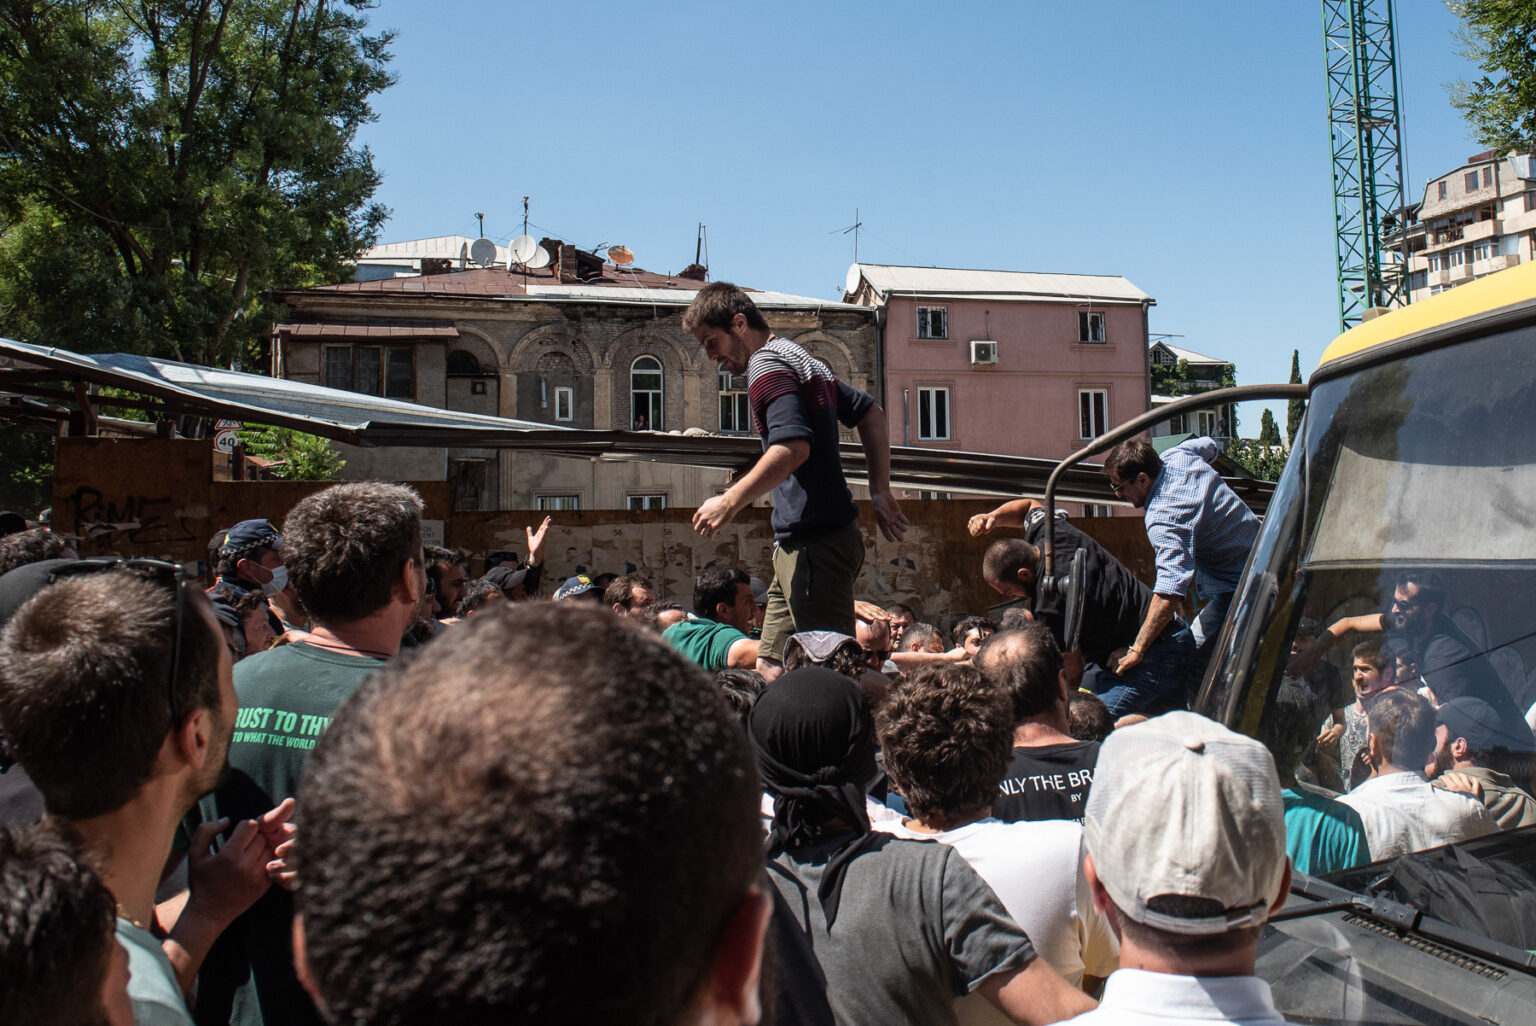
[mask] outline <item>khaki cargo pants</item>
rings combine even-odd
[[[784,647],[790,635],[801,631],[828,630],[855,636],[854,585],[866,555],[859,524],[856,519],[844,527],[809,537],[784,539],[776,544],[773,558],[774,578],[769,588],[765,618],[761,639],[760,657],[782,662]]]

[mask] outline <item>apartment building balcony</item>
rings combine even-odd
[[[1479,274],[1491,273],[1518,265],[1521,261],[1519,254],[1502,254],[1493,256],[1475,262],[1475,272]]]
[[[1443,269],[1426,271],[1425,286],[1448,285],[1451,281],[1451,273],[1448,269],[1442,268]]]
[[[1444,273],[1448,274],[1447,284],[1459,284],[1471,280],[1474,274],[1473,261],[1468,261],[1458,266],[1454,266]]]
[[[1469,242],[1497,236],[1503,234],[1500,220],[1496,218],[1489,219],[1475,222],[1462,226],[1464,240]]]

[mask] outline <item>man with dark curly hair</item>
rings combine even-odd
[[[873,828],[914,840],[935,840],[954,847],[989,885],[1041,954],[1068,981],[1092,993],[1117,965],[1115,942],[1106,920],[1093,909],[1091,895],[1079,862],[1083,828],[1068,820],[1007,823],[992,817],[992,806],[1007,766],[1014,732],[1010,699],[971,666],[936,666],[922,669],[893,688],[877,717],[877,732],[887,772],[904,796],[910,816],[875,823]]]
[[[26,828],[0,828],[0,982],[0,1022],[38,1026],[134,1026],[134,1011],[127,992],[129,977],[127,950],[114,939],[115,905],[113,896],[92,868],[77,860],[72,841],[51,825]]]
[[[303,639],[249,656],[237,665],[234,680],[241,704],[230,752],[230,779],[201,809],[206,820],[247,818],[297,794],[303,767],[338,706],[400,649],[402,634],[415,618],[426,587],[420,497],[409,487],[376,482],[338,484],[304,498],[290,511],[283,524],[284,557],[292,584],[313,622]],[[275,887],[234,924],[206,962],[199,985],[198,1019],[245,1026],[267,1023],[319,1023],[321,1019],[293,973],[290,951],[292,900],[289,891]]]

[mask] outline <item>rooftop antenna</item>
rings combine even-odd
[[[854,233],[854,263],[858,264],[858,258],[859,236],[862,223],[858,207],[856,208],[855,217],[855,223],[842,230],[834,230],[828,234],[839,234],[846,235],[850,233]]]
[[[524,211],[522,236],[527,237],[528,233],[529,211],[529,195],[523,195],[523,205]],[[522,282],[525,296],[526,295],[527,273],[528,268],[527,263],[528,259],[525,255],[520,261],[523,265]]]
[[[701,221],[698,226],[698,231],[696,243],[696,255],[694,263],[704,268],[707,276],[708,268],[707,227]]]
[[[483,212],[476,212],[474,216],[478,219],[479,225],[479,236],[483,238],[485,236],[483,224],[484,215]]]

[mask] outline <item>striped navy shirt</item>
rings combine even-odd
[[[747,369],[749,395],[754,419],[765,450],[772,444],[804,439],[812,446],[807,460],[773,491],[772,525],[779,540],[841,528],[857,518],[858,513],[842,471],[837,424],[855,427],[875,403],[869,395],[837,380],[827,365],[790,340],[774,336],[750,358]]]
[[[1156,594],[1182,596],[1193,581],[1201,598],[1234,591],[1259,530],[1259,519],[1227,486],[1210,463],[1220,450],[1211,438],[1191,438],[1162,453],[1163,466],[1146,497],[1144,516],[1147,534],[1156,557]]]

